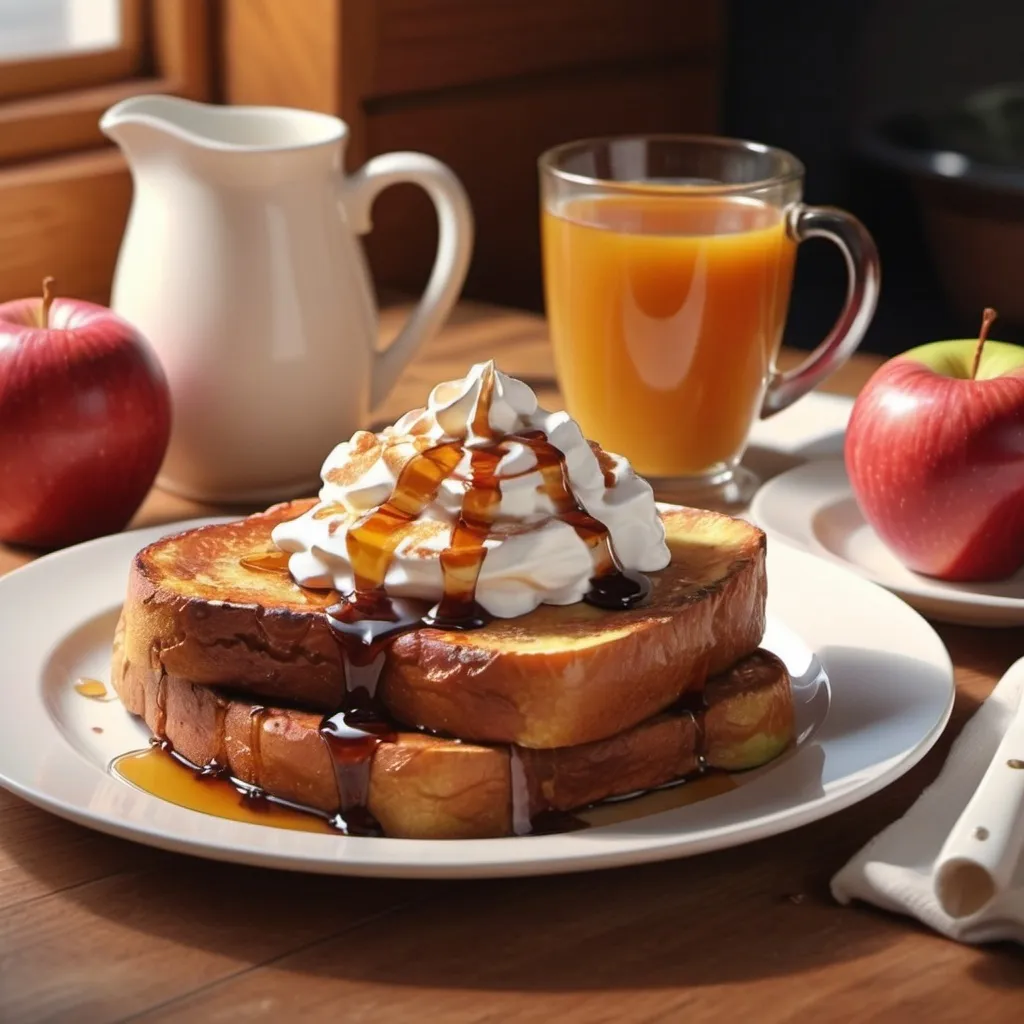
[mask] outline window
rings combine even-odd
[[[0,59],[32,58],[85,51],[115,49],[121,42],[121,3],[117,0],[0,0]]]
[[[97,127],[103,111],[123,98],[140,93],[164,92],[204,99],[210,95],[209,23],[214,5],[204,0],[0,0],[0,301],[37,293],[42,276],[54,274],[63,293],[104,302],[106,298],[130,198],[130,181],[122,159]]]

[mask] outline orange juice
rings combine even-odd
[[[546,301],[559,378],[569,410],[589,438],[629,458],[639,474],[656,477],[701,477],[724,471],[740,455],[759,406],[784,326],[797,243],[788,236],[781,210],[750,198],[651,195],[576,198],[542,214]]]

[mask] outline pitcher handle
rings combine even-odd
[[[459,295],[467,273],[473,244],[473,217],[468,197],[460,181],[446,165],[428,155],[412,152],[393,152],[373,158],[343,183],[343,201],[350,225],[360,235],[372,229],[370,213],[374,200],[382,190],[393,184],[412,183],[423,187],[433,202],[438,216],[439,238],[434,265],[420,303],[389,347],[375,355],[371,386],[371,407],[376,406],[389,393],[402,369],[422,342],[440,329]]]
[[[847,267],[848,281],[846,298],[838,319],[829,334],[799,366],[787,372],[773,371],[762,405],[761,417],[765,418],[784,409],[809,391],[841,366],[858,347],[871,321],[877,304],[880,285],[880,267],[877,249],[867,229],[851,214],[833,207],[797,205],[790,212],[787,223],[790,236],[799,243],[809,238],[822,237],[832,241],[842,252]]]

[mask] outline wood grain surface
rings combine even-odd
[[[863,906],[839,907],[828,894],[828,879],[865,841],[905,810],[936,774],[952,739],[1010,663],[1024,652],[1023,633],[939,626],[956,666],[958,695],[953,720],[935,750],[909,774],[877,795],[822,822],[736,849],[676,862],[563,877],[453,883],[396,882],[307,876],[215,863],[138,846],[67,823],[0,790],[0,1021],[156,1021],[322,1020],[327,1021],[678,1021],[1017,1021],[1024,1001],[1024,964],[1017,947],[968,948],[940,938],[912,921]],[[472,361],[497,355],[504,370],[526,377],[550,404],[558,399],[542,320],[467,304],[413,363],[378,416],[384,419],[421,402],[433,382],[463,373]],[[216,511],[154,491],[136,517],[138,526]],[[829,382],[828,389],[853,394],[878,363],[860,356]],[[0,573],[30,560],[30,552],[0,548]],[[385,333],[393,332],[401,311],[385,316]]]

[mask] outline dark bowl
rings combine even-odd
[[[967,323],[977,322],[984,306],[996,307],[1002,320],[1024,326],[1024,85],[1004,85],[973,94],[954,108],[932,113],[903,114],[887,118],[866,134],[860,148],[870,161],[905,174],[917,199],[930,252],[944,289],[956,314]]]

